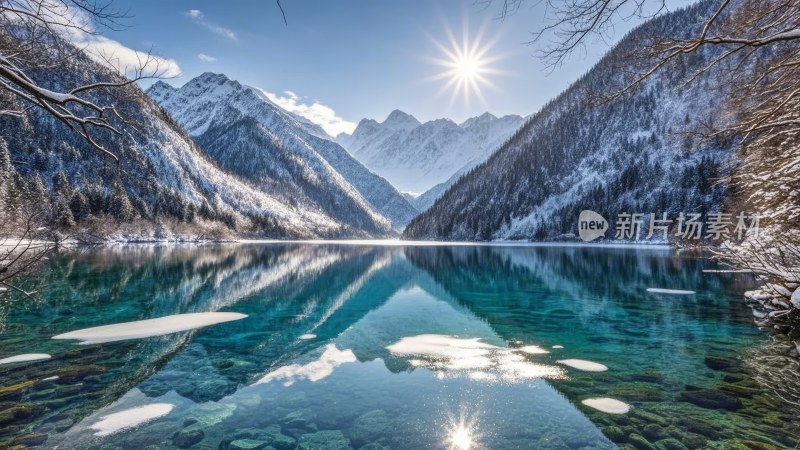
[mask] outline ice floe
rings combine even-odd
[[[752,270],[742,269],[705,269],[701,271],[704,273],[752,273]]]
[[[59,379],[59,376],[52,376],[44,378],[43,377],[42,381],[54,381]]]
[[[45,360],[50,359],[52,355],[40,353],[33,353],[31,354],[22,354],[0,359],[0,365],[7,364]]]
[[[221,323],[243,319],[248,315],[231,312],[205,312],[198,313],[179,314],[157,318],[88,328],[61,334],[54,336],[53,339],[73,339],[81,341],[80,344],[92,344],[103,343],[165,335],[177,332],[185,331]]]
[[[550,353],[549,351],[539,346],[533,345],[529,345],[518,348],[517,349],[517,350],[525,353],[532,354],[546,354]]]
[[[165,416],[171,412],[175,405],[167,403],[156,403],[152,404],[128,409],[107,415],[101,417],[99,421],[89,426],[90,429],[95,430],[94,435],[100,437],[106,436],[138,426],[155,419]]]
[[[586,360],[578,359],[565,359],[563,360],[558,360],[557,362],[564,365],[580,370],[590,372],[600,372],[607,371],[608,367],[602,364],[595,362]]]
[[[317,336],[315,334],[307,333],[309,334],[304,334],[298,337],[298,339],[303,340],[308,340],[315,339]]]
[[[340,350],[333,344],[328,344],[319,359],[313,361],[306,364],[293,364],[285,366],[268,373],[254,384],[261,384],[270,382],[274,380],[283,380],[285,386],[289,386],[299,380],[306,379],[310,381],[315,382],[325,378],[332,374],[335,369],[342,364],[356,362],[356,357],[352,350]]]
[[[684,295],[695,294],[695,291],[685,290],[670,289],[654,288],[647,288],[646,290],[647,292],[656,293],[669,294]]]
[[[562,369],[555,366],[533,363],[520,354],[524,347],[516,349],[497,346],[483,342],[478,338],[461,338],[444,335],[424,334],[401,339],[387,348],[393,355],[408,358],[408,363],[415,367],[423,367],[444,375],[462,376],[481,381],[491,381],[501,378],[508,381],[518,381],[539,378],[561,378],[565,375]],[[527,353],[535,353],[532,345]]]
[[[562,345],[553,345],[552,348],[555,349],[562,349],[565,347]]]
[[[580,401],[584,405],[609,414],[624,414],[630,411],[631,406],[624,402],[610,398],[591,398]]]

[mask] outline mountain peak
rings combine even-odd
[[[191,80],[194,81],[208,83],[214,83],[221,84],[230,80],[226,75],[210,72],[205,72]]]
[[[390,113],[386,120],[381,125],[388,126],[394,128],[413,128],[422,125],[415,117],[400,110],[396,109]]]
[[[163,81],[159,80],[148,88],[145,92],[146,94],[157,102],[163,102],[173,94],[178,89],[174,87]]]
[[[487,111],[479,116],[473,117],[466,120],[459,125],[463,128],[468,128],[471,126],[481,123],[488,123],[498,119],[497,117]]]

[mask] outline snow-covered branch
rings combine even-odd
[[[127,86],[147,78],[163,78],[167,68],[160,67],[160,60],[149,52],[142,57],[137,54],[137,61],[134,67],[125,67],[128,78],[123,78],[109,72],[107,80],[74,87],[64,92],[49,89],[39,83],[29,74],[36,70],[56,66],[61,61],[74,59],[80,50],[66,41],[69,37],[82,34],[89,35],[97,34],[92,24],[98,24],[112,28],[119,28],[126,14],[112,8],[111,3],[102,3],[89,0],[0,0],[0,88],[20,102],[40,108],[81,135],[92,147],[114,160],[119,160],[112,151],[103,147],[94,137],[94,133],[103,129],[119,135],[118,125],[125,123],[112,102],[100,103],[93,94]],[[102,54],[91,56],[106,62],[109,67],[120,69],[114,62],[114,55]],[[18,116],[22,114],[22,109],[3,109],[0,114]]]

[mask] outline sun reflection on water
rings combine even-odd
[[[450,438],[451,449],[456,450],[469,450],[472,446],[473,442],[472,435],[471,431],[465,426],[462,424],[456,427],[451,433]]]

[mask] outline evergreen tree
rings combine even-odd
[[[69,205],[64,198],[59,197],[53,202],[51,218],[53,224],[61,228],[69,228],[75,226],[75,220]]]
[[[62,169],[54,175],[52,180],[53,188],[53,193],[58,195],[64,198],[71,198],[71,186],[69,181],[66,175]]]
[[[10,179],[13,168],[11,164],[10,156],[8,150],[6,142],[1,136],[0,138],[0,185],[4,184]]]
[[[91,213],[89,202],[87,198],[83,193],[79,191],[75,191],[72,196],[70,200],[69,207],[72,213],[73,217],[76,221],[81,221],[87,218]]]
[[[112,193],[109,199],[108,212],[119,221],[124,222],[134,219],[135,213],[133,206],[124,190],[118,187],[117,186]]]

